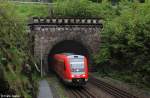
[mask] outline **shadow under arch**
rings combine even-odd
[[[81,43],[83,42],[79,42],[74,40],[66,40],[56,43],[50,51],[48,55],[48,60],[47,58],[49,66],[51,61],[52,63],[53,59],[54,58],[52,58],[54,54],[63,53],[73,53],[86,56],[89,62],[90,55],[88,50],[86,46]]]

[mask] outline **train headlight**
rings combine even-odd
[[[85,77],[85,74],[81,75],[84,77]]]
[[[76,76],[72,75],[70,76],[73,78]]]

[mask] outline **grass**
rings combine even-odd
[[[50,5],[44,4],[36,4],[32,3],[34,4],[30,3],[32,4],[28,3],[30,4],[26,3],[12,3],[15,5],[15,9],[18,14],[25,20],[29,19],[29,18],[38,16],[39,17],[44,17],[45,15],[45,17],[49,15],[49,11]]]

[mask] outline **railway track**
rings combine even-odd
[[[100,80],[93,77],[90,77],[89,82],[95,85],[106,92],[110,94],[116,98],[139,98],[135,96],[122,90],[115,87],[111,85]]]
[[[68,87],[70,88],[67,88],[67,91],[69,91],[68,95],[69,93],[69,98],[97,98],[96,94],[95,96],[91,91],[88,91],[90,90],[85,87],[77,87],[79,88],[75,87],[77,88],[73,87]]]

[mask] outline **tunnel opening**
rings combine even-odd
[[[50,51],[48,55],[48,64],[50,65],[53,60],[53,56],[54,54],[63,53],[74,53],[80,55],[84,55],[88,60],[88,64],[89,62],[89,60],[90,56],[87,48],[80,42],[72,40],[65,40],[63,41],[62,41],[53,46],[53,47]]]

